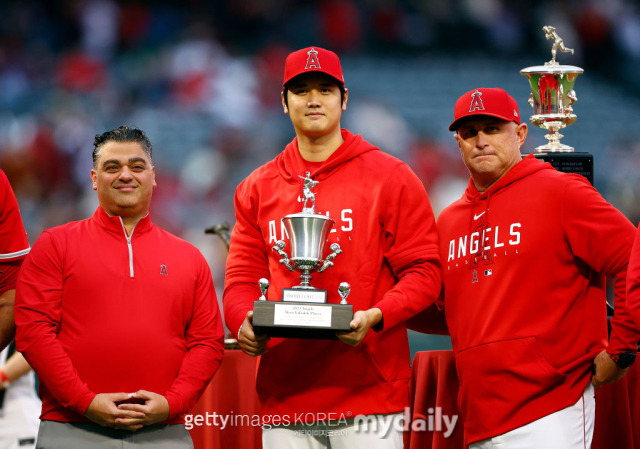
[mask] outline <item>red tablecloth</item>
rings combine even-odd
[[[594,435],[592,449],[640,449],[640,369],[634,364],[625,378],[615,383],[602,386],[596,390],[596,413]],[[459,413],[456,404],[458,388],[453,351],[425,351],[416,353],[413,361],[411,385],[411,395],[413,418],[425,418],[428,425],[430,416],[434,423],[430,428],[434,429],[438,420],[437,409],[440,416],[446,415],[450,417]],[[427,424],[426,431],[417,428],[405,434],[405,449],[462,449],[464,437],[462,423],[459,419],[450,437],[445,439],[443,425],[440,431],[430,431]]]
[[[202,425],[193,427],[190,431],[194,444],[195,449],[231,449],[238,448],[261,449],[261,430],[260,426],[228,425],[223,430],[220,425],[213,425],[213,413],[217,415],[218,424],[222,423],[220,417],[227,417],[240,425],[247,416],[253,418],[259,416],[259,404],[255,387],[255,378],[258,359],[247,355],[239,350],[226,350],[221,366],[199,401],[191,412],[194,417],[202,416]],[[205,422],[209,413],[209,423]],[[250,422],[245,419],[244,423]]]

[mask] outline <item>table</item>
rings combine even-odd
[[[426,426],[427,430],[414,429],[405,434],[405,449],[462,449],[464,445],[464,434],[462,424],[459,420],[448,439],[444,435],[445,426],[441,424],[442,430],[438,431],[436,427],[439,417],[446,416],[451,417],[459,413],[457,406],[458,380],[452,351],[418,351],[413,359],[411,383],[411,400],[412,414],[414,418],[432,420],[431,430]],[[615,383],[602,386],[596,390],[596,410],[595,425],[592,449],[640,449],[640,425],[633,425],[640,422],[640,369],[635,363],[623,379]]]
[[[259,403],[255,387],[255,379],[259,358],[250,357],[239,350],[226,350],[221,366],[205,391],[203,395],[190,414],[202,418],[201,425],[196,425],[189,431],[196,449],[229,449],[238,448],[261,449],[261,426],[242,425],[251,422],[244,417],[259,418]],[[236,422],[227,423],[226,427],[222,429],[222,419],[228,419]]]

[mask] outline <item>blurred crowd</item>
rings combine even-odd
[[[205,228],[227,220],[233,225],[233,191],[243,177],[279,152],[294,135],[290,123],[282,113],[280,95],[283,65],[288,52],[312,44],[329,48],[346,57],[409,59],[424,54],[446,55],[453,59],[479,52],[490,61],[525,55],[540,63],[548,58],[550,46],[540,28],[549,23],[557,28],[567,45],[576,49],[574,61],[632,96],[640,97],[640,78],[633,76],[640,68],[640,10],[635,0],[508,1],[504,0],[338,0],[311,1],[275,0],[213,1],[18,0],[0,2],[0,166],[7,173],[18,198],[31,243],[48,227],[89,216],[98,205],[89,180],[93,135],[124,123],[144,129],[152,139],[158,186],[151,209],[154,222],[199,246],[211,264],[217,287],[221,288],[225,254],[222,242],[203,233]],[[438,211],[466,186],[467,176],[452,139],[446,144],[409,124],[404,116],[385,108],[383,100],[361,112],[356,131],[368,136],[368,127],[382,129],[393,140],[386,149],[409,162],[425,183]],[[640,220],[640,182],[622,185],[618,197],[632,221]],[[634,140],[621,143],[621,162],[635,155],[634,164],[621,163],[620,170],[633,171],[640,162],[640,143]],[[357,85],[358,79],[348,79],[347,87]]]

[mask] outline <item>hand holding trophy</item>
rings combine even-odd
[[[256,333],[265,333],[271,337],[335,339],[335,331],[351,331],[350,324],[353,314],[353,306],[345,302],[351,288],[348,283],[342,282],[337,290],[342,300],[339,304],[327,303],[327,291],[315,288],[311,285],[312,271],[323,272],[334,265],[334,261],[342,252],[339,244],[333,243],[329,246],[332,252],[323,259],[324,246],[334,222],[330,217],[315,213],[315,196],[312,190],[318,183],[310,178],[308,171],[305,177],[299,176],[303,181],[303,212],[286,215],[282,220],[290,240],[291,250],[290,256],[285,252],[286,244],[283,240],[277,241],[272,250],[280,256],[280,263],[290,271],[300,270],[300,284],[291,288],[282,288],[282,301],[267,301],[266,290],[269,284],[267,279],[259,280],[262,296],[254,304],[253,326]]]

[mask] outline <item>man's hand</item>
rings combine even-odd
[[[169,404],[166,398],[162,395],[144,390],[140,390],[130,395],[127,402],[119,404],[117,408],[123,412],[136,413],[138,416],[130,417],[116,418],[115,422],[120,426],[128,426],[121,428],[147,426],[167,420],[169,416],[170,412]]]
[[[358,311],[355,313],[350,325],[353,330],[349,332],[336,332],[337,337],[342,341],[352,346],[357,346],[365,337],[370,328],[374,326],[380,322],[382,318],[382,313],[380,309],[376,308],[372,308],[365,311]]]
[[[249,311],[246,316],[240,328],[238,335],[238,342],[242,351],[251,356],[258,356],[267,352],[266,345],[270,338],[267,334],[255,335],[252,324],[253,311]]]
[[[614,382],[622,378],[627,373],[628,368],[623,369],[618,367],[605,350],[604,350],[595,357],[594,362],[595,373],[592,377],[592,385],[597,388],[604,384]]]
[[[142,427],[142,424],[134,424],[133,420],[139,420],[145,417],[145,414],[137,411],[125,410],[119,409],[117,403],[122,401],[131,400],[132,393],[100,393],[95,396],[84,414],[90,420],[102,426],[128,430],[137,430]],[[130,420],[125,423],[123,420]]]

